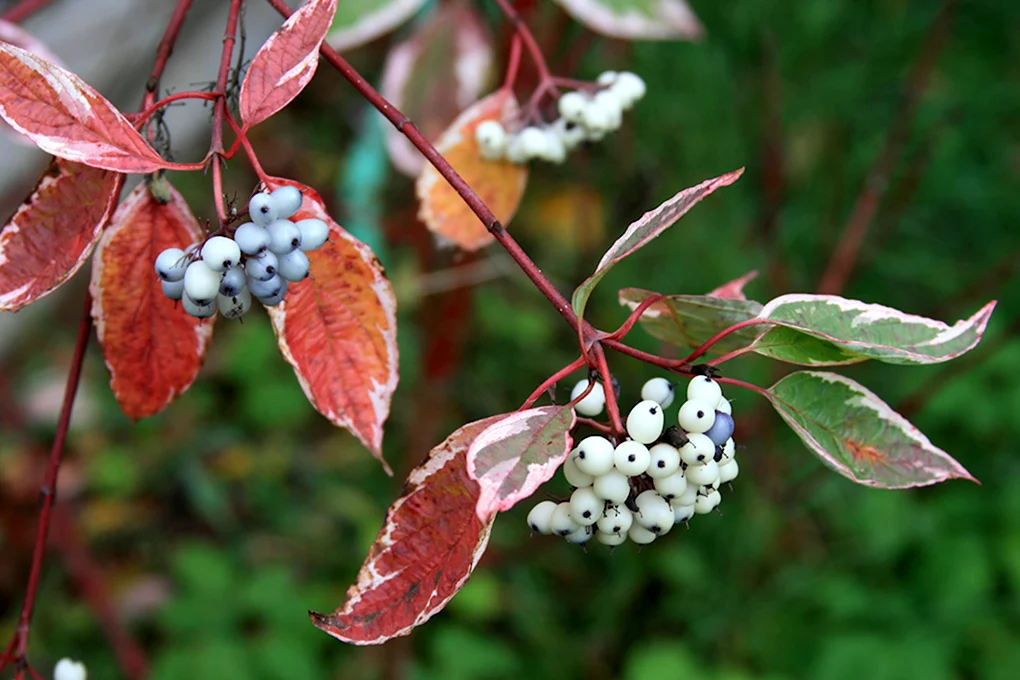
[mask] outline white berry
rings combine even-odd
[[[715,411],[715,406],[722,397],[722,389],[718,382],[707,376],[696,376],[688,383],[687,390],[687,400],[703,401],[711,405]]]
[[[613,116],[612,111],[601,105],[593,100],[586,106],[582,115],[581,122],[588,131],[595,133],[604,133],[613,129]]]
[[[570,497],[571,517],[577,524],[584,526],[594,525],[602,515],[605,502],[596,495],[591,487],[583,487],[575,490]]]
[[[540,158],[548,162],[559,164],[565,162],[567,155],[567,149],[562,139],[553,128],[545,128],[543,132],[545,136],[545,149]]]
[[[288,283],[287,281],[282,281],[282,285],[271,295],[257,297],[262,306],[271,307],[275,306],[281,303],[284,299],[287,291]]]
[[[168,248],[160,253],[155,262],[155,270],[157,274],[162,280],[172,282],[180,281],[184,278],[188,263],[185,257],[186,255],[184,251],[178,248]]]
[[[600,415],[605,407],[605,394],[601,382],[595,382],[590,392],[580,401],[574,406],[576,412],[582,416],[593,417]],[[570,400],[573,401],[582,394],[589,384],[587,379],[583,379],[575,384],[571,392]]]
[[[270,193],[270,198],[272,203],[276,210],[278,219],[285,219],[291,217],[300,210],[302,204],[303,198],[302,192],[294,186],[286,185],[278,188]]]
[[[714,459],[715,451],[715,445],[705,434],[693,433],[688,436],[688,441],[679,451],[682,461],[688,465],[693,465]]]
[[[670,475],[665,477],[655,478],[653,482],[654,488],[657,493],[667,500],[671,500],[683,495],[687,490],[689,486],[686,478],[684,472],[679,469]]]
[[[630,477],[641,475],[647,471],[650,460],[650,455],[646,445],[633,440],[624,442],[617,446],[613,454],[613,463],[617,470]]]
[[[695,515],[695,507],[694,503],[683,505],[674,500],[670,504],[674,514],[674,523],[676,524],[689,521]]]
[[[720,412],[724,413],[728,415],[732,415],[732,406],[729,400],[722,396],[716,406],[716,410]]]
[[[723,446],[719,463],[721,465],[735,458],[735,445],[734,440],[730,437]]]
[[[221,272],[231,269],[239,263],[241,255],[240,247],[233,239],[222,236],[215,236],[208,239],[202,247],[201,255],[203,260],[212,271]]]
[[[245,270],[248,281],[252,280],[265,281],[277,276],[279,263],[279,259],[277,255],[270,251],[264,251],[259,256],[249,258],[245,264]]]
[[[294,282],[300,281],[304,279],[309,275],[310,263],[306,254],[300,250],[294,250],[285,254],[278,255],[278,272],[281,277],[289,281]]]
[[[260,299],[260,301],[264,298],[271,298],[277,295],[280,290],[284,288],[286,282],[279,275],[275,275],[264,281],[254,279],[250,277],[246,281],[251,294]]]
[[[703,400],[687,400],[680,408],[678,415],[678,425],[688,433],[704,433],[712,427],[715,419],[715,412],[714,405],[718,400],[707,401]]]
[[[197,318],[209,318],[215,315],[217,310],[217,306],[214,299],[205,303],[199,303],[192,299],[186,291],[182,298],[182,304],[186,312],[190,315]]]
[[[518,132],[518,138],[525,156],[528,160],[544,156],[547,146],[547,141],[546,136],[543,130],[534,126],[529,126]]]
[[[576,456],[576,449],[569,454],[564,462],[563,467],[564,476],[569,484],[573,487],[578,488],[593,486],[594,477],[583,472],[577,467]]]
[[[617,75],[615,80],[610,86],[611,89],[620,99],[624,109],[628,109],[635,103],[644,97],[646,93],[646,85],[642,78],[631,72],[622,72]]]
[[[234,240],[244,254],[252,256],[257,255],[267,250],[270,243],[270,239],[268,231],[264,228],[252,222],[241,224],[235,231],[234,236]]]
[[[671,503],[679,505],[693,505],[695,502],[698,496],[699,487],[689,483],[687,487],[682,493],[678,494],[671,499]]]
[[[667,533],[672,527],[675,521],[674,513],[667,500],[653,490],[647,490],[638,495],[635,501],[638,511],[635,518],[638,523],[645,528],[659,535]]]
[[[581,92],[569,92],[562,95],[559,99],[557,105],[560,116],[567,121],[574,123],[581,123],[585,110],[589,104],[590,98],[585,94]]]
[[[556,119],[550,128],[560,139],[566,152],[572,150],[586,140],[586,131],[579,123],[569,121],[565,118],[561,118]]]
[[[581,441],[576,450],[575,461],[579,470],[584,473],[596,477],[607,473],[613,468],[614,460],[614,452],[612,443],[607,439],[600,436],[590,436]]]
[[[698,495],[694,504],[695,514],[708,514],[718,507],[721,502],[721,494],[717,491],[713,491],[706,495]]]
[[[550,518],[550,529],[555,535],[565,536],[579,529],[580,525],[573,520],[570,510],[571,506],[570,502],[562,502],[557,505]]]
[[[569,543],[578,544],[582,544],[588,541],[592,536],[592,531],[590,526],[581,526],[580,528],[564,536],[564,537]]]
[[[475,132],[476,139],[479,145],[482,157],[491,160],[497,160],[503,157],[506,150],[508,137],[505,129],[500,122],[493,120],[487,120],[479,124]]]
[[[506,152],[506,159],[510,162],[518,165],[527,163],[529,159],[522,143],[519,135],[512,135],[507,143]]]
[[[314,250],[322,246],[329,239],[329,227],[327,223],[321,219],[311,218],[296,222],[295,225],[300,232],[301,238],[300,250],[307,252]]]
[[[664,410],[672,404],[674,397],[674,392],[673,385],[668,379],[657,377],[649,380],[642,386],[641,393],[642,400],[652,400],[660,404]]]
[[[657,401],[646,400],[638,403],[629,413],[626,422],[626,429],[629,436],[633,439],[643,444],[649,444],[657,440],[662,435],[664,420],[663,409]]]
[[[638,523],[634,523],[628,531],[628,537],[631,541],[640,545],[644,545],[652,543],[658,536],[657,534],[645,528]]]
[[[597,522],[597,527],[599,531],[605,533],[626,534],[633,522],[633,515],[628,507],[621,505],[610,505],[605,510],[602,516]]]
[[[196,260],[189,265],[186,271],[184,279],[185,293],[191,300],[200,305],[205,305],[213,302],[219,290],[220,274],[214,271],[202,260]]]
[[[655,478],[667,477],[675,473],[679,469],[681,460],[679,452],[676,448],[666,443],[661,443],[653,446],[649,449],[650,457],[650,461],[647,473],[650,477]]]
[[[301,233],[293,222],[283,219],[277,219],[270,223],[266,228],[269,234],[270,238],[269,250],[279,255],[288,253],[300,247],[301,243]]]
[[[220,280],[219,290],[218,291],[220,295],[232,297],[238,294],[246,288],[246,273],[243,267],[236,267],[224,272]]]
[[[605,533],[598,530],[595,535],[597,541],[605,545],[612,547],[618,546],[624,543],[628,538],[627,532],[623,532],[619,534],[611,533]]]
[[[730,459],[729,461],[719,465],[719,483],[725,483],[730,482],[737,478],[739,471],[739,467],[737,461],[734,459]]]
[[[552,533],[551,524],[552,516],[557,506],[555,502],[546,500],[539,503],[530,511],[527,517],[527,522],[532,531],[546,535]]]
[[[605,110],[610,122],[610,129],[618,129],[622,123],[622,102],[618,95],[611,91],[598,91],[593,100],[594,104],[601,107]]]
[[[247,288],[240,290],[237,294],[230,296],[221,294],[217,296],[217,306],[220,314],[227,318],[239,318],[248,312],[251,306],[251,294]]]
[[[160,281],[163,294],[170,300],[178,301],[182,299],[184,292],[184,284],[183,280],[177,281],[164,281]]]
[[[56,665],[53,672],[54,680],[87,680],[87,670],[83,663],[67,658],[62,658]]]
[[[269,193],[256,193],[250,200],[248,205],[249,215],[251,221],[260,226],[266,227],[279,217],[275,204]]]
[[[605,71],[596,78],[596,84],[602,87],[608,87],[617,81],[618,74],[614,71]]]
[[[716,484],[720,480],[719,465],[711,458],[702,464],[692,465],[688,467],[685,473],[687,479],[690,484],[701,486]]]
[[[593,490],[598,497],[607,501],[617,504],[624,503],[630,495],[630,481],[628,476],[618,470],[614,469],[606,473],[595,478],[592,487]]]

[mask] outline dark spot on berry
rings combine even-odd
[[[723,448],[717,445],[715,451],[714,458],[715,462],[720,462],[723,456]]]
[[[268,214],[270,211],[270,206],[268,205],[263,205],[263,206],[259,208],[259,212],[263,214]]]
[[[666,461],[660,460],[657,463],[657,467],[661,469],[666,467],[665,462]]]
[[[584,511],[582,514],[583,517],[586,518],[586,519],[591,517],[591,512],[589,511]]]
[[[581,449],[578,453],[578,458],[583,459],[585,458],[585,452],[582,450]]]
[[[704,461],[705,459],[705,458],[704,454],[699,454],[697,458],[698,461]]]
[[[537,532],[539,531],[539,528],[533,523],[529,525],[532,531]]]
[[[705,417],[705,412],[701,410],[700,409],[697,413],[697,417],[700,419]]]
[[[622,529],[623,528],[619,525],[615,525],[611,533],[620,533]]]
[[[628,461],[630,462],[634,462],[636,459],[636,458],[635,454],[630,454],[628,457]]]
[[[296,248],[300,245],[300,240],[299,238],[293,238],[290,244]]]
[[[662,532],[662,528],[657,525],[650,527],[650,531],[657,534]]]
[[[649,408],[649,412],[651,415],[655,415],[658,410],[658,406],[654,406]]]

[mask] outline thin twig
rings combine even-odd
[[[0,19],[13,23],[19,23],[39,11],[51,4],[54,0],[24,0],[1,14]]]
[[[227,103],[225,97],[219,97],[214,106],[212,135],[210,148],[212,167],[212,175],[214,199],[220,226],[226,225],[229,221],[224,204],[224,196],[222,178],[223,126]],[[220,64],[214,91],[224,93],[229,75],[236,38],[238,21],[242,0],[231,0],[223,41]]]

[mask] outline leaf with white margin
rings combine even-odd
[[[532,495],[542,483],[550,479],[566,457],[572,445],[570,430],[576,422],[576,415],[572,407],[554,405],[535,408],[510,414],[481,433],[471,445],[467,455],[468,475],[480,484],[481,492],[475,509],[479,518],[484,519],[497,512],[509,510],[518,502]]]
[[[340,2],[330,30],[326,37],[326,42],[340,53],[363,45],[393,30],[408,20],[421,9],[427,0],[360,0],[356,2]]]
[[[977,345],[983,334],[996,303],[991,301],[971,317],[952,326],[940,321],[905,313],[889,307],[828,295],[791,294],[779,297],[764,306],[757,317],[834,344],[849,352],[863,357],[894,364],[929,364],[943,362],[958,357]],[[764,347],[758,353],[787,361],[783,352],[775,353]]]
[[[703,35],[704,29],[685,0],[556,0],[574,19],[596,32],[610,37],[634,40],[698,39]]]
[[[803,371],[788,375],[767,390],[766,394],[775,409],[811,451],[833,470],[862,485],[892,489],[929,485],[953,478],[976,480],[967,470],[945,452],[933,445],[927,437],[873,393],[855,381],[835,373]]]
[[[400,498],[390,506],[384,524],[371,548],[354,584],[348,589],[345,602],[331,614],[309,613],[314,625],[339,640],[359,645],[380,644],[395,637],[407,634],[440,611],[465,583],[485,550],[496,514],[480,519],[475,511],[480,486],[467,475],[466,456],[470,443],[488,427],[505,417],[498,415],[470,423],[458,429],[431,451],[426,461],[409,475]]]
[[[742,174],[745,169],[741,168],[737,170],[703,182],[693,187],[683,190],[654,209],[646,213],[637,221],[631,224],[626,231],[603,256],[592,275],[576,288],[572,297],[572,307],[577,317],[582,317],[588,300],[595,287],[613,266],[653,240],[682,217],[696,204],[719,188],[734,183]]]
[[[748,300],[743,290],[744,286],[756,278],[760,272],[753,270],[746,274],[722,285],[714,289],[707,294],[710,297],[739,300]]]

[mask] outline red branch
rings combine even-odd
[[[212,136],[210,148],[212,168],[214,199],[220,226],[226,225],[229,221],[225,210],[222,176],[223,160],[221,156],[223,152],[223,127],[227,104],[225,96],[216,101],[214,109]],[[223,41],[220,63],[215,86],[215,92],[225,92],[235,45],[238,21],[242,0],[231,0]]]
[[[920,101],[949,32],[958,0],[947,0],[929,28],[923,48],[913,66],[897,116],[888,130],[882,147],[875,159],[865,181],[865,186],[856,201],[840,239],[819,282],[818,292],[822,294],[840,294],[855,267],[868,229],[875,215],[914,122]]]
[[[146,84],[146,90],[141,107],[142,110],[150,108],[158,95],[159,83],[175,44],[179,36],[180,31],[193,0],[178,0],[177,4],[158,46],[154,64],[149,78]]]
[[[0,19],[13,23],[19,23],[38,11],[44,8],[53,2],[53,0],[24,0],[0,15]]]
[[[535,389],[518,410],[524,410],[530,408],[534,402],[538,399],[551,387],[564,378],[585,365],[585,359],[580,357],[555,373],[544,381],[540,386]]]

